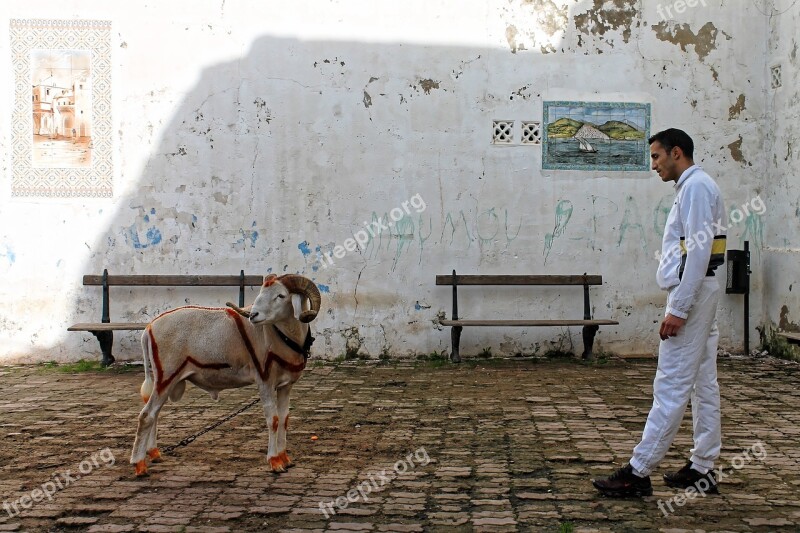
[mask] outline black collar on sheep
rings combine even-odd
[[[310,349],[315,339],[311,334],[310,329],[307,333],[304,343],[302,347],[279,330],[275,325],[270,326],[274,329],[281,341],[294,351],[303,355],[306,362],[310,354]]]

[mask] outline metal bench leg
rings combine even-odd
[[[593,357],[592,352],[593,344],[595,336],[599,329],[599,325],[593,325],[589,326],[583,326],[582,333],[584,345],[584,351],[582,355],[582,359],[592,359]]]
[[[113,331],[92,331],[91,333],[98,339],[103,356],[101,363],[104,366],[108,366],[114,363],[115,360],[112,354],[113,336]]]
[[[462,326],[455,326],[451,328],[451,332],[452,348],[451,361],[454,363],[460,363],[461,359],[459,351],[460,337],[462,329]]]

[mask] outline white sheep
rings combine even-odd
[[[317,317],[321,302],[319,290],[311,280],[298,275],[277,276],[273,274],[266,277],[257,298],[250,308],[240,309],[230,304],[233,309],[189,306],[167,311],[148,324],[142,336],[145,377],[140,393],[145,404],[138,418],[138,427],[131,457],[137,476],[147,475],[146,456],[156,463],[162,457],[156,445],[158,413],[168,398],[176,402],[184,394],[186,380],[208,392],[215,400],[220,390],[257,384],[269,428],[268,459],[273,472],[284,472],[292,463],[286,452],[286,431],[288,426],[289,394],[292,386],[302,374],[311,340],[308,322]],[[304,311],[307,300],[311,308]]]

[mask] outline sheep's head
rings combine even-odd
[[[265,323],[273,323],[294,316],[291,294],[297,294],[301,296],[300,303],[307,299],[310,303],[310,310],[299,309],[299,320],[306,323],[315,319],[319,311],[321,303],[321,295],[315,284],[310,280],[302,276],[289,274],[279,277],[273,274],[265,278],[260,292],[251,308],[248,319],[254,324]]]

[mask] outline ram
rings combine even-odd
[[[145,405],[138,418],[138,426],[131,457],[137,476],[147,475],[147,458],[156,463],[162,458],[156,444],[158,415],[166,400],[178,401],[184,393],[186,380],[206,391],[215,399],[221,390],[257,384],[269,431],[268,460],[273,472],[284,472],[292,463],[286,452],[286,433],[288,426],[289,396],[291,388],[302,374],[313,338],[310,334],[309,323],[318,315],[321,303],[320,293],[313,281],[298,275],[277,276],[273,274],[266,277],[257,297],[250,308],[240,309],[228,303],[231,308],[182,307],[165,312],[148,324],[142,336],[145,379],[141,387],[141,395]]]

